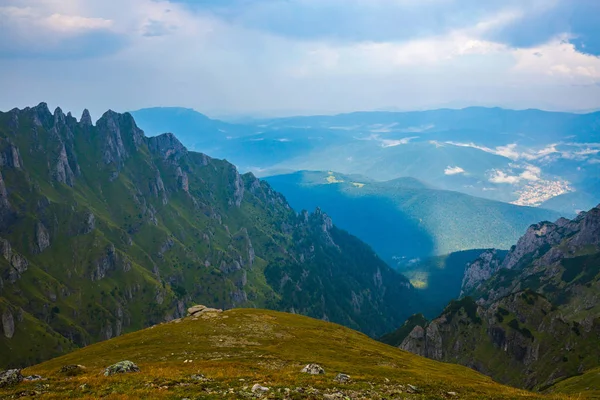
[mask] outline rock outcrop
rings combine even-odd
[[[460,296],[462,296],[477,288],[481,283],[486,281],[501,268],[503,259],[499,256],[499,252],[494,249],[484,251],[476,260],[469,264],[466,267],[461,288]]]
[[[15,330],[15,323],[13,315],[10,310],[11,309],[6,308],[2,314],[2,329],[3,333],[6,338],[10,339],[14,336]]]
[[[35,226],[35,242],[34,253],[41,253],[50,246],[50,234],[45,226],[42,222],[38,221]]]
[[[203,305],[197,305],[192,307],[188,308],[188,316],[195,317],[197,317],[205,313],[220,313],[224,310],[220,309],[210,308]]]
[[[60,368],[58,372],[62,375],[69,376],[75,376],[80,375],[86,372],[87,368],[85,366],[77,364],[68,364],[70,365],[65,365]]]
[[[86,127],[94,126],[93,125],[92,118],[88,109],[84,109],[79,123],[83,126]]]
[[[300,372],[312,375],[316,375],[325,374],[325,371],[320,365],[312,363],[307,365]]]
[[[134,363],[130,361],[126,360],[114,364],[106,368],[104,372],[104,376],[110,376],[118,374],[123,374],[127,373],[140,372],[139,367]]]
[[[21,373],[21,370],[17,369],[10,369],[12,370],[0,371],[0,388],[2,388],[16,385],[23,381],[23,377]]]
[[[187,154],[187,150],[179,140],[171,133],[167,133],[157,136],[148,138],[148,146],[151,151],[166,160],[171,159],[175,161],[179,159]]]

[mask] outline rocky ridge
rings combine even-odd
[[[0,314],[2,318],[0,341],[0,366],[20,366],[37,362],[72,349],[161,322],[185,317],[187,304],[204,303],[220,309],[245,306],[286,310],[342,323],[376,336],[411,314],[414,292],[407,280],[390,269],[364,243],[336,228],[325,212],[295,214],[283,196],[251,174],[240,174],[230,163],[189,151],[170,133],[147,139],[130,115],[107,111],[94,125],[87,110],[78,121],[58,108],[52,114],[44,102],[35,107],[0,113]],[[47,332],[28,340],[25,332]],[[404,304],[406,309],[398,309],[394,304]]]
[[[437,360],[459,363],[483,372],[502,382],[534,389],[545,389],[560,380],[598,366],[600,362],[595,355],[600,333],[600,303],[597,294],[600,290],[600,208],[596,207],[572,220],[562,219],[554,223],[545,222],[532,226],[501,262],[493,251],[486,252],[468,267],[462,293],[472,296],[451,302],[441,315],[430,322],[413,328],[398,345],[405,350]]]

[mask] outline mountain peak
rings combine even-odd
[[[115,163],[120,164],[132,153],[137,151],[139,147],[143,142],[144,136],[144,132],[138,128],[132,116],[128,113],[121,114],[111,110],[107,110],[97,122],[96,125],[100,132],[105,135],[105,148],[103,156],[103,161],[107,164]]]
[[[40,102],[38,105],[33,107],[32,109],[37,112],[41,112],[45,113],[50,114],[50,111],[48,106],[46,102]]]
[[[54,115],[54,123],[64,123],[66,118],[65,115],[60,107],[57,107],[54,112],[53,117]]]
[[[148,145],[150,150],[160,155],[165,159],[172,157],[176,160],[187,154],[187,150],[185,146],[181,143],[173,133],[168,132],[157,136],[148,138]]]
[[[53,116],[48,107],[47,103],[41,102],[36,106],[30,109],[33,111],[33,116],[34,124],[38,126],[47,126],[52,120]]]
[[[80,124],[83,126],[93,126],[93,125],[90,113],[88,109],[84,109],[80,120]]]

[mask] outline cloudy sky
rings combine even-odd
[[[278,115],[385,109],[416,109],[478,105],[561,110],[600,109],[600,0],[589,0],[157,0],[0,0],[0,110],[33,105],[42,101],[78,113],[87,106],[96,117],[108,107],[120,111],[152,106],[185,106],[213,115],[237,114]]]

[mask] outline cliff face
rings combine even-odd
[[[479,287],[483,283],[489,279],[502,267],[504,256],[503,252],[493,249],[484,251],[475,261],[473,261],[467,265],[462,282],[460,295],[461,297]]]
[[[242,307],[263,307],[296,312],[341,323],[375,336],[398,324],[412,312],[414,292],[407,280],[394,272],[363,243],[335,227],[329,217],[321,211],[296,215],[281,195],[250,174],[240,175],[232,164],[189,151],[170,133],[147,139],[130,115],[108,111],[94,124],[87,110],[79,121],[58,109],[52,114],[43,102],[40,106],[0,114],[0,314],[2,318],[0,341],[0,366],[17,366],[36,362],[74,348],[184,315],[186,305],[199,303],[221,308]]]
[[[561,219],[555,223],[545,222],[532,226],[502,261],[492,251],[484,253],[467,267],[463,284],[463,294],[471,296],[452,302],[440,316],[429,323],[414,327],[400,344],[400,348],[438,360],[463,364],[485,373],[501,382],[533,389],[545,388],[557,381],[600,365],[597,355],[597,344],[600,339],[600,237],[600,208],[596,207],[572,220]]]

